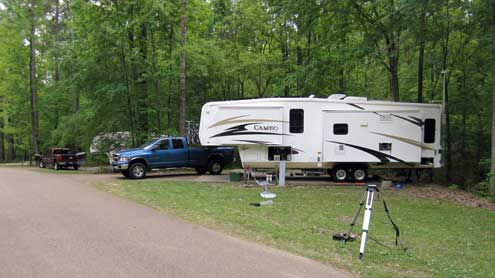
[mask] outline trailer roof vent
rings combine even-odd
[[[347,97],[346,96],[345,100],[356,101],[366,101],[368,100],[367,97],[366,97],[351,96]]]
[[[308,97],[310,98],[314,98],[316,96],[313,94]]]
[[[328,99],[333,100],[341,100],[345,98],[346,98],[347,95],[345,94],[340,93],[338,94],[333,94],[328,97]]]

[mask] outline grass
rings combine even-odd
[[[235,184],[212,184],[171,181],[134,181],[128,180],[109,185],[99,185],[106,190],[196,223],[233,235],[255,241],[333,265],[359,274],[364,277],[495,277],[495,213],[485,209],[463,207],[449,202],[412,197],[405,191],[392,191],[384,193],[393,218],[401,229],[403,239],[409,250],[405,252],[380,246],[372,241],[368,241],[364,262],[357,261],[359,241],[344,243],[330,240],[334,233],[346,231],[353,214],[364,191],[363,187],[301,186],[272,190],[278,195],[271,207],[251,207],[248,202],[260,201],[260,188],[243,188]],[[380,202],[375,202],[369,235],[390,245],[394,245],[394,232],[386,217]],[[355,231],[361,230],[359,221]]]

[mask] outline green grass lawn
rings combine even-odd
[[[260,201],[260,188],[243,188],[236,184],[213,184],[151,180],[139,181],[129,180],[100,186],[106,190],[196,223],[234,235],[318,260],[359,274],[365,277],[495,277],[495,212],[484,209],[463,207],[449,202],[413,197],[406,191],[391,190],[384,193],[393,218],[401,229],[403,239],[409,250],[404,253],[399,250],[385,248],[372,241],[368,241],[364,262],[357,261],[359,241],[344,243],[330,240],[334,233],[346,231],[353,214],[364,191],[363,187],[303,186],[272,190],[278,195],[273,206],[259,207],[248,206],[249,202]],[[375,202],[370,231],[370,235],[392,246],[394,242],[394,232],[385,215],[381,202]],[[360,232],[362,214],[355,231]]]

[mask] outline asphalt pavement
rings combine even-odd
[[[90,278],[107,277],[216,277],[313,277],[350,277],[354,275],[316,261],[236,238],[187,222],[97,189],[89,184],[104,179],[116,179],[120,177],[111,175],[57,174],[42,172],[33,169],[0,167],[0,278],[33,277],[86,277]]]

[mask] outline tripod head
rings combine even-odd
[[[367,187],[367,191],[374,191],[379,192],[379,190],[377,186],[377,185],[372,184],[368,184]]]

